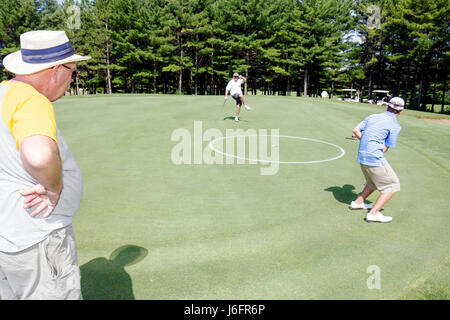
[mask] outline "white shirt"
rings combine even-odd
[[[233,96],[235,93],[242,94],[241,83],[242,85],[243,80],[241,79],[239,79],[236,81],[233,79],[229,81],[227,86],[226,88],[227,92],[228,90],[230,91],[230,95]]]

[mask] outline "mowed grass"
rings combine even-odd
[[[349,211],[348,204],[359,194],[364,182],[356,157],[358,142],[347,139],[353,127],[370,114],[382,112],[383,107],[308,98],[253,96],[246,98],[253,111],[242,111],[240,123],[233,122],[234,102],[228,101],[222,113],[223,96],[113,95],[102,96],[65,97],[55,103],[57,124],[68,143],[83,174],[84,194],[81,207],[74,219],[84,299],[421,299],[449,297],[449,251],[450,127],[440,123],[431,123],[417,118],[418,112],[408,110],[398,118],[403,128],[396,148],[389,150],[386,156],[400,178],[402,190],[385,207],[383,213],[394,217],[391,224],[369,224],[364,221],[365,211]],[[174,164],[171,156],[173,148],[180,142],[170,140],[174,131],[185,128],[194,137],[194,121],[201,121],[202,132],[215,127],[225,136],[227,129],[255,130],[258,134],[276,132],[282,135],[315,139],[337,145],[345,150],[345,155],[337,160],[311,164],[280,164],[276,174],[262,176],[261,171],[268,164],[238,164],[236,158],[232,164]],[[339,150],[333,146],[311,141],[279,138],[279,161],[306,161],[327,159],[339,155]],[[381,272],[381,289],[369,289],[366,282],[373,274],[367,272],[369,266],[377,266]],[[201,151],[210,152],[204,140]],[[368,199],[374,203],[377,192]]]

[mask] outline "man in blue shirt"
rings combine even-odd
[[[395,147],[398,136],[401,130],[401,126],[397,121],[397,117],[403,112],[404,106],[404,99],[397,97],[390,100],[384,113],[370,115],[356,126],[353,130],[354,136],[360,140],[357,160],[366,179],[366,183],[363,190],[356,200],[351,202],[350,209],[370,209],[366,217],[366,221],[371,222],[390,222],[393,217],[384,216],[380,211],[383,206],[392,198],[394,194],[400,190],[400,183],[397,176],[384,157],[389,148]],[[379,190],[381,193],[373,206],[363,201],[375,190]]]

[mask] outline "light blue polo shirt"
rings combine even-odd
[[[370,115],[360,123],[357,126],[362,132],[358,153],[357,161],[362,164],[369,166],[379,166],[387,163],[383,151],[385,146],[391,148],[395,147],[398,136],[401,130],[401,127],[397,120],[396,115],[391,112],[386,111],[383,113]]]

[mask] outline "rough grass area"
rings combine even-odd
[[[418,283],[408,292],[401,299],[426,300],[450,300],[450,263],[447,261],[440,267],[431,275],[427,278],[418,280]]]

